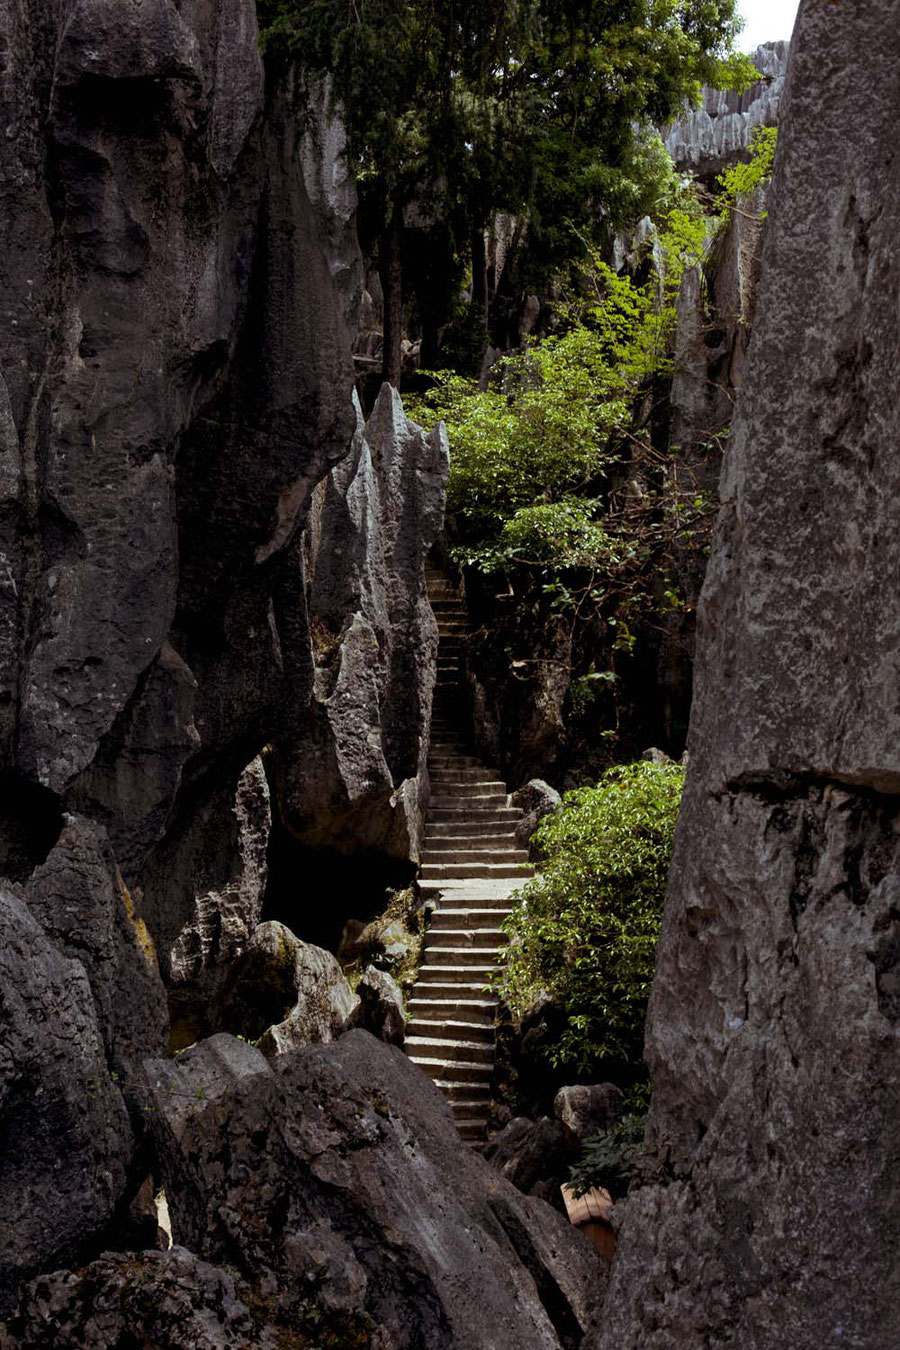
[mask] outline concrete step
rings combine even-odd
[[[472,982],[482,981],[486,984],[495,971],[501,960],[501,948],[499,943],[494,948],[483,944],[473,944],[434,942],[429,943],[426,937],[425,956],[429,968],[440,967],[466,971],[467,979]],[[458,938],[459,934],[453,933],[453,938]]]
[[[475,985],[461,984],[431,984],[428,991],[432,998],[425,998],[424,985],[417,985],[406,1007],[411,1018],[424,1018],[430,1022],[452,1021],[471,1022],[476,1026],[494,1026],[494,1019],[497,1014],[497,1003],[492,999],[486,999]],[[471,990],[475,993],[474,999],[459,995],[459,990]]]
[[[451,1112],[455,1119],[465,1118],[482,1120],[486,1118],[489,1103],[485,1099],[476,1097],[468,1102],[465,1098],[453,1097],[450,1103]]]
[[[473,785],[480,786],[483,791],[498,791],[506,792],[506,784],[498,775],[481,764],[470,765],[462,764],[451,757],[446,757],[450,762],[430,770],[433,781],[441,786],[441,791],[449,795],[460,789],[472,790]]]
[[[451,772],[468,777],[472,775],[480,775],[487,772],[476,755],[429,754],[428,761],[429,772],[433,777],[435,773]]]
[[[449,777],[442,774],[432,778],[432,801],[438,801],[445,798],[452,798],[460,800],[471,798],[493,797],[500,798],[505,805],[507,799],[506,786],[502,781],[483,777],[469,780]]]
[[[457,952],[464,952],[476,949],[499,951],[508,941],[506,934],[497,928],[481,928],[469,930],[438,926],[430,926],[426,931],[424,939],[424,948],[430,962],[438,958],[437,954],[443,949],[451,949]],[[435,919],[436,925],[441,923],[440,910]]]
[[[407,1004],[408,1012],[413,1020],[441,1021],[454,1019],[458,1022],[465,1022],[493,1027],[497,1005],[494,1001],[486,1000],[476,986],[438,985],[429,986],[429,992],[435,991],[434,997],[424,997],[424,986],[417,986]],[[469,998],[458,991],[471,989],[476,997]],[[443,996],[451,991],[452,997]]]
[[[509,887],[509,894],[491,894],[495,887],[491,886],[484,894],[474,893],[460,887],[426,881],[422,883],[426,897],[435,889],[440,888],[440,896],[437,909],[433,911],[433,923],[440,925],[442,913],[457,911],[479,913],[485,911],[495,910],[505,916],[515,907],[510,897],[518,885],[509,878],[506,883]]]
[[[493,927],[499,930],[512,910],[513,906],[487,902],[482,905],[470,905],[466,902],[452,902],[448,905],[441,905],[432,921],[432,929],[446,929],[465,930],[470,928],[474,931]]]
[[[494,1024],[481,1025],[461,1020],[447,1021],[436,1023],[433,1019],[421,1018],[414,1018],[407,1024],[406,1039],[407,1044],[421,1040],[451,1041],[455,1043],[463,1041],[493,1046],[494,1040]]]
[[[468,799],[464,805],[445,806],[432,804],[429,810],[429,824],[451,822],[475,826],[481,830],[484,823],[504,823],[515,822],[521,818],[521,812],[515,808],[497,805],[483,805],[476,799]]]
[[[505,790],[486,790],[482,785],[478,785],[480,790],[467,792],[460,797],[443,792],[432,794],[431,805],[435,810],[445,809],[453,806],[460,805],[468,809],[490,809],[507,807],[508,798]]]
[[[495,971],[493,966],[484,966],[484,973],[467,967],[455,971],[444,966],[421,967],[413,992],[414,998],[433,999],[480,1005],[493,1004],[493,995],[486,990],[486,982]],[[423,969],[432,972],[428,978],[423,977]]]
[[[485,1142],[487,1129],[486,1120],[470,1119],[457,1119],[455,1124],[462,1141],[473,1144],[479,1144]]]
[[[456,1103],[465,1103],[474,1110],[487,1108],[490,1092],[490,1080],[482,1078],[476,1081],[463,1079],[448,1079],[436,1080],[436,1085],[441,1089],[451,1105],[451,1109],[456,1110]]]
[[[494,1061],[494,1045],[481,1041],[460,1041],[456,1038],[449,1041],[436,1035],[406,1035],[406,1052],[412,1060],[416,1060],[417,1064],[422,1060],[442,1061],[446,1064],[474,1064],[490,1066]]]
[[[447,960],[431,961],[422,964],[419,969],[417,983],[421,981],[426,984],[465,985],[478,990],[482,998],[487,996],[484,990],[497,968],[487,952],[477,950],[477,959],[474,950],[456,954],[463,959],[454,963]]]
[[[421,866],[419,875],[422,880],[442,880],[449,881],[454,879],[471,878],[487,880],[492,879],[520,879],[524,882],[534,876],[535,868],[527,862],[470,862],[447,863],[429,862]]]
[[[458,841],[451,841],[432,842],[428,845],[422,857],[422,865],[441,864],[464,864],[484,862],[500,864],[505,863],[516,865],[528,864],[528,851],[512,847],[501,848],[491,842],[477,846],[460,846]]]
[[[484,860],[486,854],[495,855],[501,860],[527,861],[527,856],[523,859],[511,859],[505,855],[527,853],[516,843],[514,831],[507,826],[505,830],[493,834],[480,832],[477,823],[456,834],[433,834],[430,830],[426,836],[425,853],[444,854],[461,850],[477,852],[479,856],[474,861]],[[433,856],[429,861],[448,861],[443,857]]]
[[[483,1084],[488,1096],[493,1073],[493,1065],[489,1062],[480,1063],[471,1061],[451,1061],[441,1058],[430,1058],[411,1054],[410,1059],[440,1087],[446,1097],[450,1096],[444,1085],[448,1083],[461,1083],[466,1085],[466,1097],[472,1097],[475,1086]]]
[[[504,839],[515,840],[515,832],[509,819],[504,817],[496,821],[479,818],[472,822],[450,819],[434,821],[429,817],[426,826],[425,840],[427,848],[431,841],[457,839]]]

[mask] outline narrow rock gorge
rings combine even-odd
[[[67,0],[51,5],[10,0],[0,6],[3,114],[0,381],[0,709],[0,920],[4,930],[0,1011],[0,1191],[7,1214],[0,1239],[0,1340],[6,1346],[183,1346],[474,1345],[489,1309],[494,1346],[576,1346],[597,1310],[598,1258],[556,1213],[521,1196],[461,1143],[442,1097],[401,1051],[378,1042],[403,1040],[393,981],[369,970],[354,995],[333,955],[304,943],[371,903],[327,884],[329,857],[413,876],[422,838],[437,630],[425,589],[425,558],[443,526],[447,438],[409,423],[397,393],[386,386],[365,422],[355,397],[351,353],[363,276],[344,135],[327,88],[291,62],[262,62],[254,0]],[[165,1183],[174,1245],[158,1229],[155,1189]],[[224,1170],[215,1156],[227,1136],[235,1148]]]
[[[900,204],[894,144],[900,101],[900,14],[894,0],[802,6],[795,36],[737,58],[734,0],[708,0],[709,16],[546,4],[484,12],[403,2],[373,25],[373,6],[274,0],[0,0],[0,1204],[0,1350],[821,1350],[886,1350],[898,1341],[898,810],[894,364],[900,342]],[[530,939],[579,972],[622,937],[603,922],[560,940],[538,907],[553,864],[552,827],[604,785],[615,794],[636,780],[668,784],[669,838],[680,811],[645,1034],[652,1093],[639,1166],[615,1197],[591,1179],[582,1222],[564,1185],[587,1155],[624,1170],[616,1130],[641,1128],[648,1084],[639,1048],[670,852],[660,865],[655,917],[646,878],[663,809],[648,797],[629,826],[643,850],[610,884],[647,906],[613,999],[634,998],[636,1033],[596,1063],[590,1052],[616,1018],[574,1010],[582,1060],[563,1054],[567,1007],[540,980],[523,1015],[504,980]],[[598,868],[616,840],[581,825],[578,843]],[[753,130],[781,124],[773,177]],[[352,101],[338,59],[351,50],[363,61]],[[551,365],[575,333],[576,370]],[[573,851],[571,894],[590,870]],[[460,140],[443,159],[435,124]]]

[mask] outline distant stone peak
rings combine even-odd
[[[762,78],[743,92],[703,87],[701,106],[690,109],[664,132],[665,144],[678,169],[691,171],[701,178],[714,177],[748,150],[755,127],[776,124],[789,59],[790,43],[785,40],[760,45],[751,57]]]

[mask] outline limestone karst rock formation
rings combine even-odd
[[[762,44],[751,56],[761,75],[760,81],[741,93],[704,87],[700,106],[689,110],[669,126],[664,134],[666,147],[680,171],[690,170],[703,179],[712,179],[739,155],[748,150],[754,130],[760,126],[777,123],[787,69],[790,43],[783,41]]]
[[[302,1325],[303,1309],[313,1296],[324,1313],[379,1332],[356,1343],[402,1350],[576,1350],[596,1310],[606,1273],[598,1254],[548,1205],[521,1195],[459,1141],[448,1105],[403,1053],[356,1029],[330,1045],[310,1046],[269,1065],[258,1049],[221,1035],[190,1049],[172,1064],[148,1063],[149,1082],[159,1086],[153,1118],[166,1177],[175,1239],[206,1260],[235,1267],[285,1330]]]
[[[178,1018],[189,1022],[214,989],[218,968],[253,930],[263,903],[269,803],[257,752],[275,744],[289,805],[278,817],[315,839],[335,834],[334,796],[381,749],[381,821],[371,826],[376,846],[414,860],[430,701],[431,642],[421,563],[442,516],[446,452],[422,450],[396,407],[379,418],[379,445],[364,454],[353,403],[351,345],[362,281],[353,189],[343,160],[344,136],[325,87],[310,85],[290,68],[263,72],[253,0],[144,0],[124,7],[107,0],[65,0],[56,6],[0,0],[0,39],[3,48],[0,247],[0,664],[0,869],[23,882],[56,840],[62,808],[103,826],[126,886],[149,925]],[[350,578],[305,576],[303,529],[317,485],[352,451],[352,467],[318,496],[329,522],[356,509],[340,493],[366,500]],[[369,704],[358,728],[322,714],[306,601],[343,635],[342,701]],[[310,709],[319,709],[319,750],[334,779],[304,802],[291,753],[303,754],[312,732],[299,732]],[[367,624],[382,649],[374,668],[349,654]],[[419,689],[416,716],[397,717],[397,690]]]
[[[310,617],[316,661],[315,692],[308,718],[296,720],[276,742],[275,770],[282,820],[302,843],[346,854],[367,851],[417,862],[428,786],[426,769],[438,635],[425,587],[425,558],[443,526],[449,451],[443,424],[427,434],[406,418],[398,392],[384,384],[365,428],[360,421],[350,456],[334,467],[316,490],[304,541]]]
[[[900,1340],[898,1119],[900,1115],[898,752],[898,420],[895,375],[900,349],[900,179],[895,140],[900,101],[900,29],[894,4],[862,0],[852,7],[802,3],[792,47],[754,336],[722,485],[722,507],[702,604],[687,792],[678,832],[646,1042],[654,1083],[649,1139],[663,1150],[659,1180],[628,1199],[602,1331],[588,1343],[609,1350],[670,1350],[674,1346],[881,1350]]]
[[[342,158],[344,135],[324,88],[312,88],[291,68],[263,69],[253,0],[0,0],[0,747],[0,869],[5,933],[0,1049],[0,1204],[22,1224],[0,1244],[0,1316],[11,1310],[18,1278],[125,1243],[129,1205],[147,1181],[146,1120],[132,1089],[135,1062],[165,1052],[168,1010],[182,1045],[207,1031],[206,1014],[262,916],[272,804],[261,754],[310,716],[317,684],[309,620],[303,533],[316,487],[358,445],[351,351],[361,280],[354,193]],[[408,679],[423,692],[415,718],[393,724],[397,785],[416,780],[427,734],[429,649],[421,561],[442,512],[446,452],[423,444],[392,404],[383,421],[404,443],[387,468],[377,557],[356,556],[362,574],[396,563],[410,618],[392,653],[362,739],[381,738],[386,685]],[[337,627],[368,608],[355,597]]]

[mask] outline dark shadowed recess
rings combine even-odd
[[[43,863],[59,838],[63,824],[63,814],[58,798],[49,790],[30,782],[11,770],[2,770],[0,774],[0,875],[14,881],[25,882],[34,869]]]
[[[336,953],[347,919],[369,921],[385,909],[387,891],[403,889],[411,884],[415,874],[415,866],[373,852],[347,856],[311,849],[299,843],[276,819],[273,823],[268,852],[268,879],[262,919],[281,921],[302,940]]]

